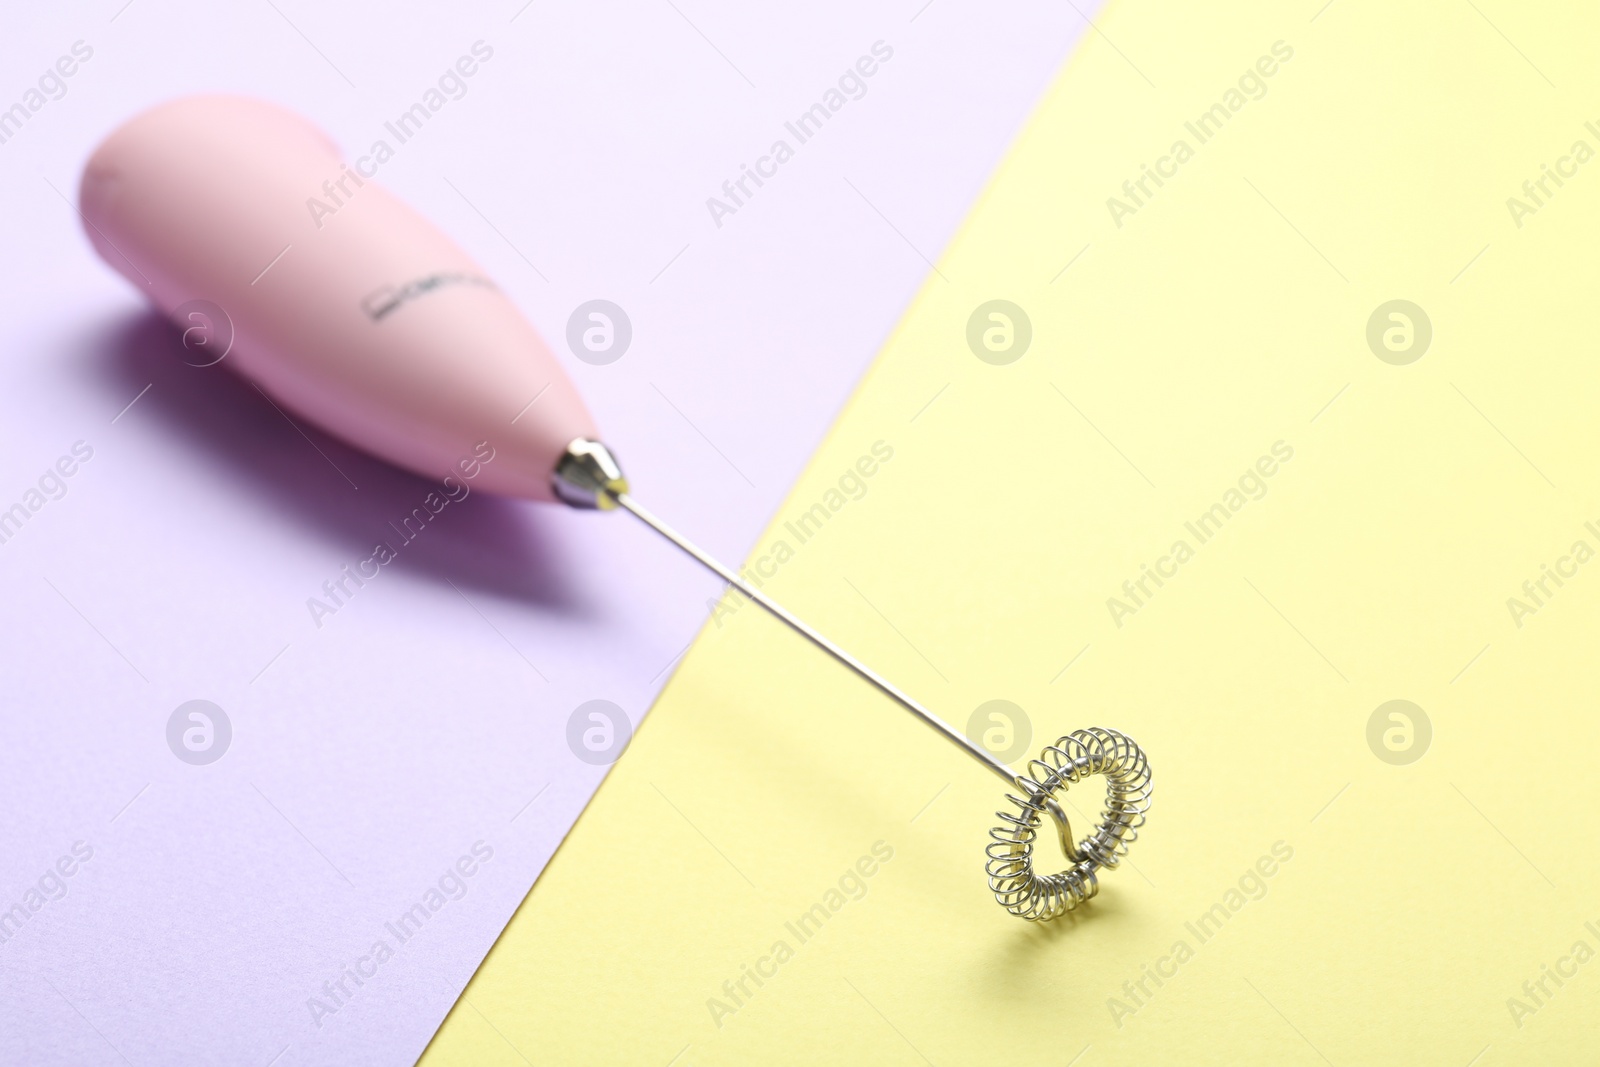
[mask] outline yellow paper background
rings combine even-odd
[[[1522,988],[1600,928],[1593,664],[1600,561],[1585,564],[1517,627],[1506,602],[1600,523],[1593,327],[1600,159],[1583,166],[1518,228],[1506,202],[1600,123],[1592,9],[1485,1],[1208,4],[1113,3],[1072,59],[762,542],[768,546],[880,439],[895,454],[767,586],[769,591],[960,727],[984,700],[1014,700],[1032,720],[1032,751],[1075,727],[1114,725],[1146,746],[1156,771],[1155,805],[1142,837],[1086,910],[1042,927],[1007,917],[983,885],[983,846],[1003,789],[974,763],[750,606],[706,628],[620,762],[441,1028],[423,1063],[1410,1063],[1593,1062],[1600,962],[1587,961],[1534,1002]],[[964,337],[974,308],[998,297],[1026,309],[1034,339],[1020,361],[997,367],[976,359]],[[1365,340],[1368,316],[1391,299],[1413,300],[1432,320],[1432,347],[1409,366],[1380,361]],[[1417,763],[1389,765],[1368,746],[1368,716],[1392,699],[1415,701],[1432,721],[1432,744]],[[1183,129],[1280,40],[1294,54],[1207,144]],[[880,840],[895,856],[804,945],[785,929]],[[1184,530],[1280,440],[1295,453],[1206,545]],[[1105,201],[1182,136],[1196,153],[1119,229]],[[1277,841],[1294,855],[1204,944],[1187,926],[1228,894]],[[1183,537],[1197,551],[1119,628],[1106,602]],[[719,1026],[707,1004],[782,939],[796,952]],[[1137,1003],[1123,988],[1183,940],[1193,955]],[[1093,779],[1070,795],[1083,812],[1099,810]]]

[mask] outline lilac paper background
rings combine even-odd
[[[562,352],[567,315],[591,297],[617,301],[633,320],[633,347],[612,366],[567,363],[645,500],[724,558],[742,558],[950,237],[1084,23],[1044,1],[981,8],[954,0],[863,5],[836,0],[779,13],[708,2],[452,5],[448,14],[416,4],[106,2],[60,10],[41,4],[9,12],[0,47],[0,108],[10,106],[78,39],[95,54],[0,150],[0,508],[8,507],[80,439],[95,455],[0,551],[0,811],[0,909],[11,906],[78,840],[95,853],[0,949],[0,1063],[401,1063],[414,1059],[604,774],[569,753],[566,718],[589,698],[616,701],[637,723],[703,619],[716,586],[629,521],[474,496],[450,509],[319,630],[305,603],[416,505],[430,487],[314,433],[310,442],[246,386],[176,360],[171,333],[89,249],[70,206],[80,165],[100,136],[139,108],[190,90],[249,91],[303,111],[358,154],[479,38],[495,55],[379,175],[466,245]],[[704,203],[881,38],[895,56],[744,208],[715,227]],[[314,1026],[306,1001],[389,932],[385,929],[480,839],[495,856],[336,1013]],[[234,726],[230,750],[212,766],[186,766],[165,745],[167,716],[195,697],[217,702]],[[595,892],[635,891],[599,875]]]

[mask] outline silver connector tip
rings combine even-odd
[[[617,507],[615,495],[628,492],[628,484],[615,457],[603,443],[580,437],[568,445],[552,474],[551,483],[555,497],[575,508],[608,510]]]

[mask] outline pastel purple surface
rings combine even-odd
[[[816,4],[780,13],[712,3],[352,5],[335,10],[297,0],[235,6],[112,0],[84,11],[36,7],[10,15],[0,46],[0,249],[0,723],[5,769],[0,782],[0,1063],[405,1063],[415,1059],[605,773],[569,748],[569,718],[588,700],[612,701],[637,725],[720,591],[694,567],[623,516],[574,513],[474,494],[448,504],[409,541],[401,524],[434,488],[293,422],[234,376],[183,362],[176,334],[92,254],[71,205],[81,164],[102,135],[137,110],[181,93],[226,90],[276,99],[329,129],[352,158],[372,155],[379,179],[459,240],[520,304],[567,364],[645,503],[727,560],[745,556],[1085,25],[1070,5]],[[566,339],[574,310],[601,298],[624,309],[633,336],[611,363],[575,359]],[[307,1005],[382,940],[392,951],[325,1014]],[[366,584],[327,592],[382,542],[394,555]],[[844,101],[802,139],[788,127],[833,90]],[[734,198],[745,165],[771,172]]]

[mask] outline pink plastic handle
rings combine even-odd
[[[82,178],[80,201],[90,240],[101,256],[186,329],[206,319],[189,317],[190,302],[210,301],[231,320],[232,342],[224,360],[287,408],[345,440],[423,476],[443,479],[488,442],[496,457],[477,476],[481,488],[534,499],[551,500],[550,475],[566,444],[578,437],[599,437],[591,417],[561,365],[514,305],[453,242],[402,202],[343,162],[333,142],[308,122],[280,108],[245,98],[212,96],[181,99],[145,112],[112,133],[93,154]]]

